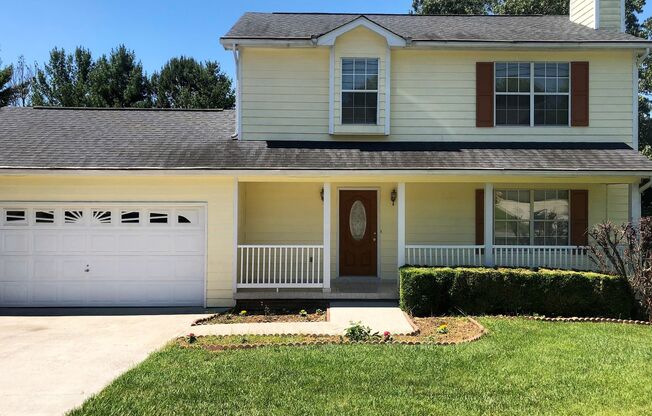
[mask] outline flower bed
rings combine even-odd
[[[274,304],[245,304],[239,305],[226,312],[216,314],[196,321],[193,325],[221,324],[252,323],[287,322],[316,322],[327,321],[328,309],[328,305],[324,303],[317,303],[317,304],[278,306]]]
[[[450,345],[473,341],[478,339],[487,332],[485,328],[472,318],[460,317],[431,317],[429,318],[416,318],[415,323],[418,329],[415,333],[408,335],[393,335],[387,332],[380,334],[374,334],[363,341],[352,341],[345,336],[298,334],[244,335],[204,336],[196,336],[192,334],[176,339],[179,346],[190,348],[201,348],[214,351],[255,348],[267,346],[298,346],[336,344],[394,344],[417,345],[423,344]]]

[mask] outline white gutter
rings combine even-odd
[[[301,177],[374,176],[480,176],[493,175],[510,177],[515,176],[575,177],[587,177],[596,176],[601,177],[610,176],[647,178],[651,176],[651,171],[624,171],[620,170],[597,171],[575,170],[515,170],[493,169],[420,169],[380,169],[376,170],[342,169],[337,170],[323,169],[294,169],[290,167],[282,167],[270,169],[248,169],[244,168],[232,169],[218,169],[207,167],[183,168],[173,169],[138,167],[128,169],[122,168],[102,168],[98,167],[76,168],[36,168],[18,167],[14,168],[0,167],[0,175],[74,175],[78,176],[89,175],[191,175],[234,176],[243,176],[252,175]]]
[[[457,40],[436,41],[424,40],[411,40],[406,47],[415,48],[456,48],[499,49],[503,48],[514,49],[546,48],[551,49],[603,49],[607,48],[626,49],[646,49],[650,47],[651,42],[630,42],[622,41],[618,42],[610,41],[578,42],[568,42],[552,41],[548,42],[534,41],[530,42],[524,41],[479,41]],[[240,38],[223,38],[219,40],[225,49],[229,50],[233,48],[234,43],[240,46],[281,47],[316,47],[313,41],[305,38],[289,39]]]

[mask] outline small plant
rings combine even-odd
[[[240,341],[241,344],[247,344],[249,341],[247,337],[246,336],[242,336],[239,341]]]
[[[380,339],[380,335],[376,332],[372,332],[371,328],[367,326],[363,326],[361,322],[350,322],[350,326],[345,330],[345,337],[350,341],[357,342],[368,341],[376,339]]]
[[[245,310],[241,310],[239,314],[241,316],[245,316],[247,315],[247,311]]]
[[[233,314],[231,313],[227,313],[225,316],[225,317],[227,320],[231,320],[233,318]]]
[[[318,308],[317,310],[316,308],[316,314],[321,315],[325,312],[323,310]]]
[[[440,334],[446,334],[449,332],[448,327],[449,326],[445,323],[440,325],[437,327],[437,333]]]
[[[193,333],[189,333],[186,338],[188,343],[191,344],[195,343],[197,340],[197,338],[195,334]]]
[[[269,316],[272,315],[272,312],[269,306],[268,305],[264,305],[263,311],[264,309],[264,314],[265,316]]]
[[[299,315],[304,318],[306,318],[308,316],[308,312],[304,309],[302,309],[301,311],[300,309]]]
[[[389,331],[385,331],[383,332],[383,336],[382,338],[383,342],[389,342],[393,341],[393,338],[390,332]]]

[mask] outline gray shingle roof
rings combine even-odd
[[[416,41],[543,42],[645,42],[645,40],[627,34],[603,30],[596,30],[571,22],[568,16],[518,16],[436,15],[342,14],[314,13],[260,13],[250,12],[244,14],[223,38],[300,39],[309,39],[313,36],[320,36],[333,30],[362,16],[404,38]]]
[[[234,111],[145,110],[26,108],[1,108],[0,113],[0,169],[209,169],[366,170],[502,170],[569,171],[652,171],[652,163],[623,143],[516,143],[359,142],[242,141],[230,139],[234,128]]]

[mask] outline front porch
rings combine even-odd
[[[577,177],[552,181],[547,178],[512,178],[510,182],[441,182],[442,178],[435,178],[431,181],[343,182],[288,182],[240,181],[237,187],[237,245],[234,252],[233,292],[236,299],[398,299],[398,268],[405,264],[429,266],[469,266],[540,267],[585,270],[592,269],[587,247],[579,242],[578,226],[583,229],[605,220],[623,222],[640,216],[637,210],[636,178],[621,178],[604,183],[605,178],[592,179]],[[582,199],[586,199],[584,209],[579,209]]]

